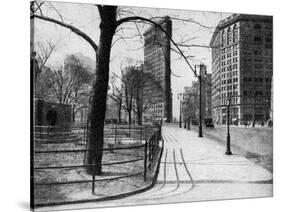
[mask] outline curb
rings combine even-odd
[[[124,198],[126,197],[135,195],[149,190],[154,187],[158,177],[161,161],[162,156],[164,147],[164,141],[162,137],[162,146],[158,160],[158,162],[153,179],[151,184],[145,187],[138,190],[132,191],[126,193],[122,193],[115,195],[104,197],[96,199],[87,199],[81,200],[67,201],[61,202],[43,203],[39,203],[34,205],[34,208],[43,207],[55,206],[71,204],[77,204],[93,202],[107,201],[112,200]]]

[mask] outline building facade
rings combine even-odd
[[[235,14],[221,21],[220,21],[211,40],[210,45],[212,48],[212,82],[213,86],[212,93],[212,116],[216,123],[225,124],[227,119],[227,105],[230,101],[230,117],[232,123],[240,124],[246,121],[256,121],[260,122],[268,120],[270,116],[271,100],[271,87],[273,71],[272,60],[273,53],[272,46],[272,16],[247,15],[241,14]]]
[[[171,80],[170,55],[170,41],[169,37],[172,37],[172,22],[168,16],[166,16],[158,22],[162,29],[166,31],[165,34],[160,28],[155,26],[151,26],[144,34],[145,41],[144,46],[144,73],[148,73],[152,75],[155,82],[151,81],[147,82],[144,91],[144,101],[148,103],[148,107],[143,114],[143,120],[146,122],[150,121],[163,120],[167,122],[172,122],[172,103]]]

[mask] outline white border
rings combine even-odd
[[[0,159],[1,171],[0,178],[1,211],[27,211],[29,204],[29,108],[29,6],[29,1],[17,0],[19,1],[1,1],[1,14],[0,12],[1,28],[0,62],[1,76],[0,88],[1,94],[1,114]],[[95,209],[101,211],[113,210],[117,212],[129,212],[133,210],[137,212],[158,210],[163,212],[172,210],[183,211],[232,211],[277,211],[278,203],[280,200],[280,168],[280,145],[277,143],[281,141],[280,133],[278,129],[281,125],[277,117],[281,117],[279,110],[281,100],[279,91],[280,87],[280,47],[279,38],[281,38],[280,31],[280,13],[278,1],[268,0],[259,0],[253,1],[237,0],[233,1],[217,0],[206,1],[202,0],[191,1],[189,0],[174,0],[170,1],[156,0],[136,0],[132,1],[126,0],[97,0],[93,1],[87,0],[72,0],[72,2],[83,2],[105,4],[111,4],[156,7],[182,9],[202,10],[207,11],[233,12],[257,14],[274,15],[274,123],[274,198],[243,200],[238,200],[220,201],[157,205],[149,206],[128,207],[104,209]]]

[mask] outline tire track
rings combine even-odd
[[[172,134],[170,136],[176,141],[174,142],[178,142],[178,138],[177,140]]]
[[[172,192],[177,190],[180,186],[180,182],[177,168],[176,162],[175,149],[173,149],[173,153],[174,165],[175,172],[177,181],[177,185],[175,189],[173,190],[172,191]]]
[[[186,162],[185,162],[182,150],[182,148],[180,148],[180,152],[183,164],[188,175],[192,183],[192,189],[195,185],[195,184],[190,172],[189,171],[187,167]]]
[[[180,185],[180,182],[177,168],[176,161],[176,156],[174,147],[173,149],[173,161],[176,178],[177,184],[177,186],[173,189],[169,191],[165,191],[158,193],[157,192],[161,191],[159,190],[164,190],[166,187],[169,188],[166,182],[167,182],[167,167],[166,167],[168,162],[167,161],[166,155],[165,154],[164,171],[164,181],[162,185],[159,189],[155,190],[152,191],[154,192],[150,194],[152,195],[147,195],[149,196],[142,199],[152,199],[156,200],[162,198],[166,196],[165,194],[168,194],[172,192],[172,193],[179,189]],[[169,138],[166,134],[167,141],[171,142],[171,138]],[[167,154],[168,156],[168,149],[166,149]]]

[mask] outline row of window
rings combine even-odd
[[[222,85],[227,84],[229,84],[233,82],[233,83],[238,82],[238,77],[237,79],[236,77],[232,79],[222,80]]]
[[[228,45],[232,43],[236,43],[238,40],[238,28],[236,24],[232,27],[234,28],[232,30],[230,26],[229,28],[228,26],[226,34],[224,29],[223,31],[222,29],[222,36],[221,34],[222,40],[222,45],[225,46],[223,45]]]
[[[229,73],[223,74],[222,73],[222,77],[223,79],[227,77],[237,76],[238,74],[238,72],[236,71],[234,71]]]
[[[231,104],[238,104],[238,98],[231,98]],[[228,99],[223,99],[221,102],[222,105],[227,105],[228,103]]]
[[[234,44],[234,45],[229,46],[225,48],[223,48],[221,49],[221,53],[226,53],[231,51],[234,50],[238,49],[238,44]]]
[[[266,78],[264,79],[260,77],[261,78],[254,78],[248,77],[244,77],[243,80],[245,82],[253,82],[251,81],[256,82],[263,82],[263,80],[266,82],[271,82],[271,78]]]
[[[263,91],[244,91],[243,94],[245,96],[253,96],[253,94],[256,96],[263,96]]]
[[[232,85],[224,86],[222,87],[222,91],[226,91],[230,90],[234,89],[232,90],[237,90],[238,86],[238,84],[234,84],[232,87]]]
[[[236,96],[238,96],[238,91],[229,91],[231,92],[226,92],[222,93],[222,98]]]

